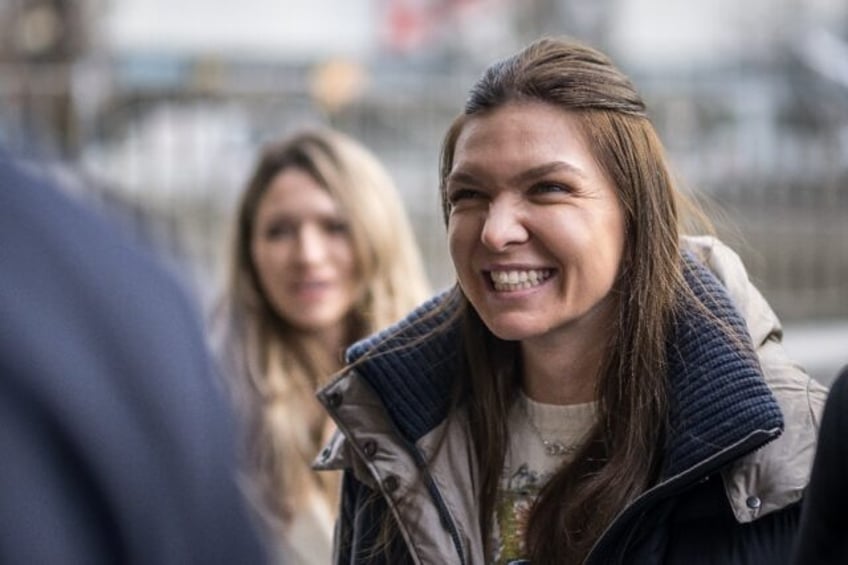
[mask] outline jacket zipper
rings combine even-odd
[[[408,450],[413,454],[413,458],[424,477],[426,486],[434,502],[441,521],[448,531],[453,542],[459,558],[462,565],[466,565],[467,561],[464,552],[460,539],[458,530],[436,485],[429,472],[426,461],[415,445],[410,443],[404,438]]]

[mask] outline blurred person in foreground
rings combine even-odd
[[[832,385],[824,411],[813,468],[803,507],[800,532],[794,561],[795,565],[835,565],[848,563],[848,531],[846,527],[848,520],[848,366],[845,366]]]
[[[234,422],[205,342],[199,319],[177,283],[146,253],[123,237],[117,229],[5,155],[0,154],[0,465],[0,563],[12,565],[51,564],[265,564],[268,559],[237,482]]]
[[[683,237],[684,200],[671,177],[660,142],[632,83],[603,53],[569,39],[542,39],[486,69],[444,139],[441,163],[441,198],[457,284],[389,329],[349,348],[350,367],[318,394],[340,429],[318,466],[344,471],[336,563],[532,563],[536,565],[581,563],[772,564],[788,561],[797,528],[802,496],[809,474],[825,389],[793,365],[783,352],[779,321],[751,282],[737,255],[712,237]]]
[[[217,313],[215,343],[228,374],[232,375],[236,402],[245,425],[245,465],[256,503],[288,563],[330,563],[333,531],[340,483],[335,475],[315,473],[309,466],[334,427],[314,394],[342,365],[344,349],[355,341],[394,322],[427,297],[429,290],[413,231],[392,180],[374,155],[353,139],[337,131],[318,129],[298,132],[265,145],[237,208],[228,287]]]

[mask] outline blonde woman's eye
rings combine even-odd
[[[264,231],[265,237],[269,239],[280,239],[294,236],[297,230],[296,226],[288,222],[275,222],[268,225]]]
[[[324,225],[326,233],[337,234],[345,234],[349,233],[349,226],[347,222],[341,221],[329,221]]]

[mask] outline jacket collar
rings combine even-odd
[[[404,440],[414,443],[446,418],[450,409],[452,384],[459,367],[460,337],[458,316],[453,316],[459,306],[458,291],[448,289],[427,301],[398,323],[375,335],[351,346],[347,352],[347,362],[356,364],[356,370],[376,392]],[[365,359],[357,363],[367,353]]]
[[[668,343],[669,411],[665,460],[662,475],[666,477],[675,475],[701,461],[712,458],[730,446],[743,443],[756,432],[767,431],[774,437],[783,430],[784,420],[778,404],[766,383],[745,322],[740,316],[720,282],[704,267],[685,253],[684,258],[684,276],[697,301],[677,316]]]
[[[663,477],[674,476],[700,462],[714,457],[731,446],[741,444],[755,433],[767,430],[776,435],[784,428],[780,408],[765,382],[745,324],[719,281],[688,254],[683,254],[684,275],[692,292],[691,307],[682,309],[674,322],[668,343],[669,410]],[[458,293],[454,288],[429,300],[396,325],[350,347],[347,361],[356,363],[356,370],[377,394],[403,439],[413,444],[445,419],[450,409],[453,382],[460,367],[460,337],[458,317],[450,315],[457,311]]]

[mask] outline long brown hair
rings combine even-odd
[[[589,440],[571,463],[554,475],[540,493],[530,513],[525,539],[532,563],[580,563],[620,510],[655,481],[659,468],[667,407],[665,373],[667,335],[677,302],[685,285],[680,268],[678,199],[661,144],[646,114],[644,103],[628,78],[602,53],[569,39],[544,38],[506,59],[491,65],[473,87],[463,113],[455,120],[444,139],[441,158],[441,199],[446,222],[451,209],[446,197],[446,180],[451,171],[457,139],[468,120],[513,102],[538,101],[563,109],[576,117],[599,165],[615,185],[625,218],[625,251],[613,295],[617,302],[617,326],[610,329],[605,358],[597,380],[598,420]],[[461,400],[467,407],[481,479],[480,524],[488,545],[496,496],[508,444],[507,412],[520,377],[520,359],[517,346],[502,342],[489,331],[466,302],[463,329],[467,373]]]
[[[261,513],[278,529],[284,530],[290,519],[316,494],[328,501],[328,507],[334,510],[338,487],[336,474],[312,472],[310,465],[320,446],[328,417],[314,396],[316,388],[325,383],[334,370],[272,306],[260,283],[251,251],[257,208],[275,177],[284,170],[296,167],[313,177],[337,202],[349,225],[361,296],[346,319],[348,344],[393,323],[429,296],[429,286],[410,222],[390,176],[372,153],[350,137],[331,129],[317,129],[297,131],[285,138],[265,144],[238,204],[232,237],[228,285],[215,311],[215,342],[245,427],[244,456],[251,494]]]

